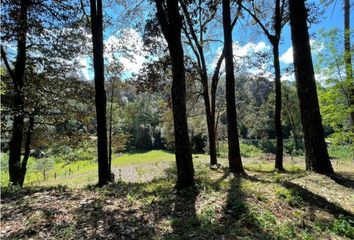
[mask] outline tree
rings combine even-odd
[[[324,137],[322,122],[320,113],[317,93],[313,66],[309,38],[307,23],[307,13],[304,1],[294,0],[289,0],[289,6],[291,33],[293,48],[293,52],[295,72],[295,76],[297,84],[297,90],[300,108],[303,129],[305,149],[306,167],[307,170],[323,174],[329,174],[334,172],[330,162]]]
[[[224,50],[220,55],[211,78],[211,86],[210,97],[209,94],[209,85],[208,68],[205,56],[205,50],[207,47],[207,43],[212,40],[205,37],[206,33],[208,30],[208,25],[215,17],[218,8],[219,2],[207,2],[205,7],[203,5],[203,1],[199,1],[194,10],[190,12],[188,9],[188,5],[185,1],[179,0],[183,11],[184,21],[183,30],[188,40],[188,44],[191,48],[193,53],[194,53],[197,64],[198,73],[202,84],[202,94],[204,102],[207,124],[210,160],[210,165],[217,165],[216,139],[217,132],[216,129],[216,93],[218,84],[221,65],[224,59]],[[231,29],[235,26],[241,9],[239,8],[231,25]],[[198,20],[193,22],[192,16],[197,15]]]
[[[13,106],[11,111],[13,116],[12,133],[9,150],[9,168],[10,182],[15,185],[22,185],[26,173],[27,155],[21,162],[21,157],[26,118],[30,121],[32,112],[26,111],[28,103],[28,81],[39,72],[49,78],[69,73],[70,59],[74,62],[74,56],[80,51],[76,46],[78,35],[82,34],[78,23],[77,10],[74,0],[70,2],[64,1],[50,3],[47,1],[9,1],[7,0],[2,2],[1,20],[2,29],[1,42],[1,55],[9,77],[13,84]],[[17,45],[17,51],[10,50]],[[70,38],[70,45],[65,40]],[[26,149],[29,142],[25,141]],[[11,65],[14,60],[13,68]],[[28,152],[25,148],[25,154]],[[26,124],[30,126],[33,124]]]
[[[301,138],[302,140],[301,124],[299,106],[296,94],[296,86],[293,82],[285,81],[282,85],[282,103],[284,111],[282,111],[283,118],[282,116],[284,126],[289,126],[291,135],[293,139],[295,149],[292,149],[292,151],[295,150],[297,155],[302,147],[302,145]]]
[[[107,184],[111,180],[111,172],[108,161],[107,144],[106,110],[106,95],[104,81],[104,69],[103,46],[103,27],[102,4],[102,0],[90,0],[91,18],[92,41],[93,47],[94,78],[95,86],[95,101],[96,109],[97,131],[98,167],[98,176],[99,174],[98,186],[102,186]]]
[[[350,4],[350,0],[344,0],[344,55],[346,74],[346,80],[349,84],[350,98],[349,104],[350,110],[350,114],[352,131],[354,134],[354,86],[353,79],[352,60],[351,43],[350,38],[351,34],[350,23],[350,10],[351,6]]]
[[[276,134],[277,144],[277,148],[275,162],[275,167],[277,170],[284,171],[283,162],[283,136],[281,114],[282,107],[281,78],[281,72],[279,58],[279,43],[280,43],[282,27],[284,26],[284,14],[285,0],[276,0],[275,3],[274,12],[272,17],[273,21],[272,30],[275,34],[271,34],[269,30],[266,28],[266,24],[263,23],[257,15],[258,9],[253,12],[248,9],[242,5],[241,0],[239,3],[253,18],[256,22],[261,28],[271,44],[273,48],[273,61],[275,76],[275,109],[274,122]]]
[[[22,0],[20,3],[19,15],[16,21],[18,27],[17,38],[17,53],[15,66],[13,71],[10,66],[7,59],[6,54],[2,46],[1,47],[1,54],[4,61],[6,67],[13,81],[15,89],[14,103],[15,113],[13,124],[11,142],[10,140],[9,168],[10,182],[14,185],[21,185],[21,150],[23,134],[24,116],[23,110],[24,108],[24,97],[22,92],[24,85],[24,79],[26,60],[26,42],[28,27],[27,17],[28,11],[28,1]]]
[[[179,190],[185,188],[194,184],[194,169],[192,159],[191,148],[188,133],[188,129],[186,111],[186,94],[184,56],[181,40],[182,19],[179,13],[178,4],[178,0],[170,0],[166,1],[162,0],[154,0],[156,6],[157,12],[156,14],[161,27],[162,32],[167,42],[172,64],[172,73],[173,77],[172,84],[172,101],[174,126],[175,144],[175,148],[177,171],[177,179],[176,188]]]
[[[314,45],[316,52],[316,60],[315,69],[316,73],[326,77],[326,78],[318,88],[320,108],[324,125],[330,127],[335,132],[330,134],[331,140],[334,144],[353,143],[354,134],[351,122],[351,90],[352,82],[348,81],[345,75],[346,70],[345,65],[343,42],[342,33],[339,29],[333,29],[326,31],[322,29],[318,35],[318,41],[316,41]],[[326,48],[323,47],[323,42],[326,42]]]
[[[230,0],[222,0],[223,12],[223,19],[224,41],[224,45],[226,80],[226,100],[227,114],[228,136],[228,155],[230,172],[236,173],[240,173],[244,172],[244,171],[241,159],[239,140],[238,134],[237,121],[237,117],[235,99],[235,88],[234,65],[233,60],[232,37],[232,29],[230,13]]]

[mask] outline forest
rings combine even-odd
[[[354,107],[353,52],[351,20],[354,1],[347,0],[42,0],[2,0],[1,5],[0,126],[0,176],[1,182],[0,239],[277,239],[354,239]]]

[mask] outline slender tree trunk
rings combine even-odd
[[[27,165],[30,154],[30,147],[32,139],[31,140],[34,126],[34,122],[35,118],[33,113],[29,118],[29,123],[26,136],[25,146],[25,150],[21,166],[21,168],[20,175],[21,173],[20,180],[20,185],[22,188],[24,181],[27,170]]]
[[[295,148],[298,152],[300,148],[299,146],[298,139],[298,138],[296,126],[293,118],[289,112],[288,115],[288,119],[290,123],[292,129],[294,144],[295,144]]]
[[[96,111],[97,125],[97,136],[98,158],[98,174],[99,180],[98,185],[102,186],[106,184],[111,180],[111,176],[108,162],[107,145],[106,111],[106,95],[104,83],[104,70],[103,47],[103,27],[102,4],[102,0],[90,0],[91,16],[92,39],[93,43],[93,60],[94,64],[95,96]]]
[[[172,73],[173,77],[172,84],[172,100],[174,124],[175,148],[177,171],[177,178],[176,189],[179,190],[194,185],[194,170],[192,158],[191,147],[188,133],[188,129],[186,109],[186,90],[185,77],[184,56],[181,37],[182,20],[178,8],[178,0],[168,0],[166,3],[166,10],[162,0],[155,0],[157,11],[157,16],[161,26],[162,31],[167,41],[172,63]]]
[[[350,116],[352,131],[354,131],[354,85],[353,80],[352,61],[351,44],[350,37],[351,33],[350,24],[350,0],[344,0],[344,47],[345,53],[344,57],[345,61],[346,75],[347,82],[349,83],[350,93],[349,91],[350,99],[350,105],[351,109]]]
[[[295,74],[297,85],[297,90],[300,107],[301,117],[303,128],[305,148],[306,166],[307,170],[323,174],[327,174],[334,173],[330,162],[324,137],[322,121],[320,113],[314,73],[311,53],[307,23],[307,15],[304,0],[289,0],[290,22],[293,47]]]
[[[346,73],[346,79],[349,85],[349,106],[351,109],[349,118],[352,132],[354,135],[354,85],[353,81],[352,62],[351,42],[350,39],[351,34],[350,21],[350,11],[351,5],[350,0],[344,0],[344,53]],[[354,146],[353,148],[353,160],[354,158]],[[353,139],[350,143],[354,144]]]
[[[284,171],[283,162],[283,138],[282,129],[281,114],[282,102],[281,95],[282,97],[281,90],[281,75],[279,59],[279,41],[277,40],[273,42],[273,58],[275,73],[275,114],[274,119],[276,135],[277,142],[277,146],[275,162],[275,168],[280,171]]]
[[[206,63],[205,65],[205,61],[202,65],[204,66],[203,68],[205,71],[201,76],[203,85],[203,95],[206,114],[207,126],[208,130],[209,142],[210,165],[214,165],[217,164],[216,146],[215,129],[215,121],[212,114],[209,95],[208,79],[206,71]],[[204,59],[204,56],[201,57]]]
[[[222,0],[223,12],[223,17],[224,39],[225,62],[226,74],[226,93],[227,115],[228,139],[228,155],[230,172],[236,173],[240,173],[244,172],[243,166],[242,164],[240,150],[238,133],[237,124],[237,116],[235,98],[235,84],[234,69],[233,60],[232,37],[232,30],[230,14],[230,0]]]
[[[115,81],[116,80],[112,79],[111,92],[110,110],[109,121],[109,148],[108,159],[109,169],[111,169],[112,155],[112,134],[113,116],[113,111],[114,93],[114,85]]]
[[[13,81],[15,86],[14,105],[14,117],[12,131],[12,136],[10,141],[9,152],[9,172],[10,182],[15,185],[21,185],[20,179],[21,177],[20,170],[21,172],[21,152],[23,135],[24,115],[24,98],[22,90],[24,85],[24,76],[26,60],[26,49],[27,21],[28,3],[26,0],[22,0],[19,14],[17,48],[17,55],[15,65],[15,72]]]

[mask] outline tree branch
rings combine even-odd
[[[238,2],[238,3],[242,8],[243,9],[249,14],[250,14],[257,23],[261,28],[264,32],[268,39],[269,39],[272,43],[275,36],[271,35],[267,29],[257,16],[247,8],[246,7],[242,5],[241,1]]]
[[[2,45],[1,46],[1,56],[4,62],[6,68],[9,73],[11,78],[13,81],[16,93],[17,92],[19,92],[19,90],[20,90],[17,82],[16,79],[15,75],[11,68],[7,59],[7,57]]]

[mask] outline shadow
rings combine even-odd
[[[221,184],[226,178],[230,176],[230,173],[228,167],[221,167],[223,168],[215,169],[211,169],[211,171],[217,171],[221,170],[223,171],[223,175],[218,179],[214,181],[210,181],[209,185],[210,185],[211,188],[215,191],[220,191],[221,189]]]
[[[343,215],[350,218],[354,221],[354,214],[329,201],[323,197],[316,194],[294,183],[290,182],[285,182],[281,185],[292,191],[298,193],[304,202],[304,204],[314,208],[319,208],[337,217],[341,215]]]
[[[2,187],[1,190],[1,203],[7,203],[11,202],[15,200],[17,201],[22,199],[22,198],[31,196],[37,193],[46,192],[51,192],[55,194],[63,194],[67,193],[68,188],[64,185],[59,185],[57,186],[51,186],[47,187],[41,186],[27,186],[22,188],[16,187]]]
[[[348,188],[354,189],[354,180],[348,177],[346,177],[337,173],[333,174],[327,176],[330,178],[338,184]]]
[[[265,240],[270,239],[274,239],[276,238],[263,229],[260,225],[254,213],[250,209],[246,199],[249,197],[242,189],[241,186],[243,179],[249,179],[250,175],[249,177],[247,174],[235,175],[234,176],[230,183],[230,187],[227,196],[226,204],[223,210],[223,215],[221,219],[220,225],[225,226],[220,232],[222,235],[217,239],[221,239],[226,236],[231,239],[241,239],[245,238],[250,239],[260,239]]]
[[[174,206],[170,215],[172,221],[171,225],[172,227],[172,232],[164,236],[164,239],[200,239],[200,222],[197,216],[196,209],[196,200],[200,191],[195,187],[189,187],[189,188],[179,191],[174,200]]]
[[[101,199],[94,199],[82,205],[74,211],[75,230],[75,234],[85,239],[135,239],[142,237],[145,239],[151,239],[155,234],[155,230],[154,226],[149,224],[149,220],[141,213],[139,209],[131,209],[124,211],[119,211],[118,209],[110,210],[109,208],[105,208],[106,202]],[[124,208],[124,202],[120,207]]]

